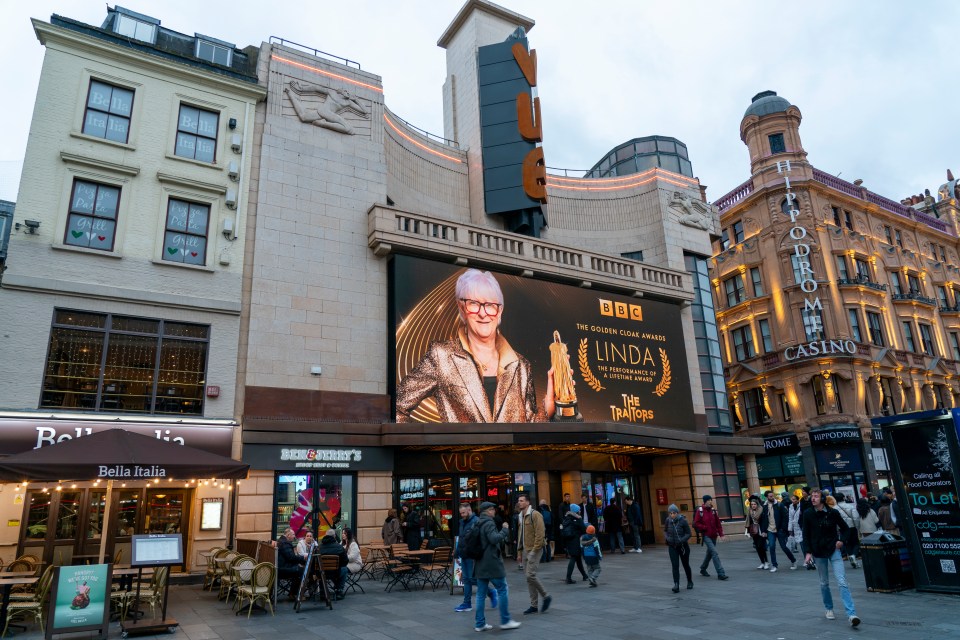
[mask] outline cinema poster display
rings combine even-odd
[[[928,585],[931,589],[960,593],[960,506],[958,502],[957,470],[958,466],[957,428],[953,420],[946,419],[917,422],[896,427],[887,432],[893,449],[896,468],[903,491],[900,495],[901,511],[906,516],[907,524],[903,532],[913,544],[915,552],[919,552],[919,571],[917,582],[919,588]]]
[[[500,330],[513,349],[531,363],[536,394],[541,405],[551,364],[550,349],[555,330],[567,346],[576,391],[578,408],[585,422],[615,422],[690,430],[695,428],[680,308],[676,305],[493,272],[505,297]],[[391,324],[396,332],[391,359],[395,367],[393,379],[398,387],[402,379],[418,365],[431,343],[455,338],[459,325],[455,293],[456,280],[467,268],[406,256],[395,256],[391,263]],[[441,421],[433,398],[427,396],[409,415],[415,421],[428,423]]]

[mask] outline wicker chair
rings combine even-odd
[[[272,604],[273,587],[276,576],[276,568],[272,563],[264,562],[254,566],[249,583],[238,586],[238,615],[242,610],[244,603],[249,601],[248,617],[249,619],[254,603],[261,601],[268,607],[272,616],[275,614]]]
[[[23,600],[11,601],[8,606],[7,617],[0,638],[4,637],[10,625],[15,620],[31,616],[40,626],[42,635],[44,631],[43,617],[46,611],[45,603],[52,580],[52,567],[48,567],[44,574],[37,583],[37,590],[32,594],[30,600]]]
[[[219,547],[215,547],[210,550],[210,554],[207,559],[207,566],[202,585],[202,590],[212,589],[214,583],[217,578],[217,565],[214,558],[220,557],[228,552],[228,549]]]
[[[229,566],[227,573],[220,580],[220,586],[218,594],[218,599],[225,599],[228,604],[231,593],[235,592],[237,586],[242,579],[249,580],[250,575],[249,572],[256,564],[254,559],[245,555],[238,555]],[[237,571],[243,571],[242,575]]]
[[[53,571],[53,566],[47,566],[37,582],[33,585],[23,585],[20,590],[12,590],[9,597],[10,602],[19,601],[28,601],[32,600],[36,592],[38,592],[45,583],[48,585],[52,581]]]
[[[161,566],[156,569],[149,585],[146,589],[140,589],[139,595],[135,592],[131,592],[128,597],[127,610],[129,610],[131,604],[135,604],[138,608],[140,603],[146,603],[150,605],[151,611],[151,616],[155,617],[157,607],[162,605],[166,585],[169,573],[169,567]]]

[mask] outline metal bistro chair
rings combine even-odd
[[[214,584],[218,578],[216,558],[225,556],[230,550],[220,547],[215,547],[210,550],[210,554],[207,559],[207,565],[202,586],[202,590],[212,590]]]
[[[255,559],[249,556],[245,556],[235,564],[231,573],[231,577],[226,602],[229,602],[229,598],[232,592],[236,597],[234,604],[235,608],[239,611],[239,601],[240,589],[244,587],[248,587],[252,584],[253,576],[253,572],[258,563]]]
[[[385,576],[391,578],[385,589],[389,593],[396,584],[402,585],[404,589],[409,591],[409,583],[415,577],[416,571],[415,567],[402,557],[401,553],[398,549],[395,553],[394,558],[387,562]],[[409,551],[405,544],[402,553]]]
[[[426,575],[426,580],[430,582],[434,590],[444,582],[448,582],[451,578],[451,570],[452,548],[448,546],[435,548],[432,562],[426,563],[421,569]]]
[[[250,582],[239,587],[237,600],[239,604],[237,614],[241,612],[245,602],[249,601],[248,617],[249,619],[254,603],[261,601],[268,607],[272,616],[276,615],[272,605],[273,588],[276,575],[276,568],[271,562],[263,562],[255,566],[252,573]]]
[[[238,555],[230,564],[228,570],[225,575],[221,577],[218,595],[218,599],[225,599],[228,604],[231,593],[235,591],[239,581],[238,570],[251,570],[257,563],[247,555]],[[249,580],[249,573],[244,573],[242,576]]]
[[[339,566],[340,560],[339,556],[333,555],[321,555],[321,566],[323,573],[324,580],[330,593],[334,594],[332,599],[343,599],[342,591],[337,589],[337,581],[339,578],[340,567]]]
[[[224,549],[222,553],[217,554],[214,559],[215,565],[215,570],[214,583],[218,583],[224,576],[228,575],[230,566],[235,559],[240,554],[235,551]]]
[[[146,603],[150,605],[151,611],[151,617],[155,617],[155,612],[157,607],[162,605],[164,592],[169,572],[169,567],[165,566],[161,566],[156,569],[150,583],[148,588],[139,590],[139,599],[136,592],[132,592],[128,597],[127,610],[129,610],[131,602],[136,605],[140,603]]]
[[[26,617],[32,617],[40,626],[42,635],[44,632],[43,618],[46,611],[45,603],[52,580],[52,567],[48,567],[44,574],[37,583],[38,587],[29,600],[21,600],[11,601],[8,606],[7,617],[0,638],[4,637],[10,625],[14,620]]]
[[[359,575],[361,577],[365,576],[374,580],[378,580],[378,572],[381,578],[385,570],[384,564],[387,558],[387,552],[385,548],[378,547],[375,549],[368,547],[361,547],[361,555],[363,563],[362,569]]]

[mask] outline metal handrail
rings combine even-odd
[[[584,178],[590,170],[570,169],[553,167],[545,167],[548,174],[567,177],[580,178]]]
[[[389,113],[390,117],[394,118],[402,123],[406,126],[412,129],[431,140],[437,141],[449,146],[452,146],[459,149],[459,143],[455,140],[447,139],[439,135],[431,133],[413,124],[401,117],[391,110]]]
[[[284,46],[298,48],[310,53],[317,57],[323,57],[340,62],[346,66],[355,66],[359,71],[361,68],[360,64],[355,61],[319,50],[312,47],[291,41],[275,36],[270,36],[269,41],[272,44],[279,44]]]

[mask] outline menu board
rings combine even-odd
[[[913,543],[914,549],[919,552],[920,567],[926,580],[918,580],[918,587],[924,582],[932,586],[960,591],[960,510],[956,472],[958,457],[956,428],[952,420],[941,419],[904,425],[889,431],[897,471],[902,482],[899,514],[908,521],[899,523],[903,532]]]
[[[131,565],[138,566],[172,565],[183,563],[182,542],[181,534],[148,534],[132,536],[132,556]]]

